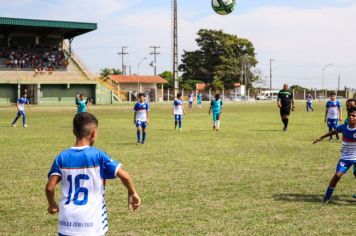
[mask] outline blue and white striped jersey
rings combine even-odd
[[[121,166],[119,162],[114,161],[104,152],[94,147],[85,146],[83,147],[73,147],[62,152],[56,157],[48,175],[49,179],[53,175],[57,175],[61,177],[62,195],[59,206],[59,216],[58,233],[65,235],[104,235],[108,230],[107,213],[105,199],[105,180],[115,178],[118,171]]]
[[[136,121],[147,122],[147,111],[151,110],[150,109],[150,105],[148,103],[144,102],[145,103],[136,103],[134,107],[134,111],[136,112]]]
[[[343,134],[343,140],[341,150],[341,159],[346,160],[356,160],[356,128],[352,129],[346,124],[344,124],[337,127],[336,130],[337,131]]]
[[[17,108],[18,106],[19,111],[24,111],[25,109],[25,105],[30,103],[30,101],[26,98],[24,97],[20,97],[22,98],[18,99],[17,104]]]
[[[183,110],[182,105],[183,107],[183,101],[179,99],[175,99],[173,104],[174,110],[174,115],[183,115]]]
[[[341,103],[338,100],[332,101],[331,100],[326,103],[326,108],[328,111],[327,118],[330,119],[338,119],[339,113],[339,109],[343,108],[342,107]]]

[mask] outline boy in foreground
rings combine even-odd
[[[134,123],[137,129],[137,144],[143,144],[145,143],[146,135],[146,129],[149,123],[149,112],[150,108],[149,104],[145,101],[145,96],[142,92],[139,95],[139,102],[136,103],[134,107]],[[142,141],[140,137],[141,133],[140,128],[142,131]]]
[[[341,111],[342,106],[340,102],[337,100],[336,99],[336,93],[331,93],[330,98],[330,99],[326,104],[325,119],[325,123],[327,123],[329,130],[330,133],[333,129],[334,131],[338,125],[338,121],[342,121],[342,109]],[[336,132],[335,135],[336,135],[336,139],[339,140],[338,132]],[[332,135],[331,137],[330,135],[329,141],[333,141]]]
[[[182,96],[179,92],[179,94],[177,94],[177,98],[174,100],[173,109],[173,114],[175,118],[175,128],[177,131],[177,124],[178,126],[180,131],[182,131],[182,118],[183,114],[186,114],[185,110],[183,106]]]
[[[135,211],[140,205],[140,200],[130,176],[121,168],[121,164],[111,159],[105,152],[94,147],[93,146],[97,138],[98,129],[98,121],[92,114],[86,113],[79,113],[74,117],[73,124],[73,132],[76,138],[76,142],[73,148],[62,151],[55,159],[51,169],[48,175],[48,182],[46,186],[46,196],[49,204],[48,211],[51,215],[59,212],[59,217],[58,232],[59,236],[64,235],[104,235],[108,230],[107,212],[105,202],[105,183],[107,179],[120,178],[121,182],[128,190],[128,204]],[[61,181],[62,195],[59,206],[55,200],[55,193],[56,185]]]
[[[349,124],[344,124],[339,126],[334,130],[333,130],[327,134],[322,136],[313,142],[314,144],[321,141],[325,138],[329,137],[338,133],[343,133],[343,140],[341,150],[341,157],[336,169],[336,173],[331,180],[326,192],[323,200],[324,204],[329,202],[335,189],[337,184],[344,174],[346,174],[348,170],[351,166],[356,164],[356,108],[353,108],[348,115],[349,120]]]
[[[209,111],[209,115],[210,115],[212,111],[213,115],[213,122],[214,122],[213,126],[213,130],[215,131],[219,131],[220,127],[220,120],[222,111],[223,103],[221,99],[219,94],[216,94],[215,96],[215,100],[212,100],[211,103]]]
[[[22,93],[21,97],[17,102],[17,108],[18,112],[15,118],[11,124],[14,127],[16,127],[16,123],[18,119],[22,116],[22,123],[24,128],[26,128],[28,127],[26,123],[25,105],[27,104],[29,108],[30,101],[27,99],[27,95],[26,93]]]

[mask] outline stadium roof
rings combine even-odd
[[[110,75],[109,78],[113,81],[119,84],[120,83],[135,83],[150,84],[155,83],[160,84],[164,84],[168,83],[166,80],[159,76],[133,76],[115,75]]]
[[[41,20],[32,19],[10,18],[0,17],[0,32],[10,33],[13,32],[28,32],[30,31],[35,33],[44,34],[50,34],[57,33],[61,35],[66,39],[75,37],[97,29],[97,23],[72,22],[63,21]]]

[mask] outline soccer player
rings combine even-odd
[[[213,126],[213,130],[215,131],[219,131],[220,127],[220,120],[222,111],[223,103],[221,99],[219,94],[216,94],[215,96],[215,100],[212,100],[210,105],[209,114],[210,115],[212,111],[213,117],[213,122],[214,122]]]
[[[343,133],[343,140],[341,150],[341,156],[340,160],[337,165],[336,172],[331,180],[326,192],[323,200],[324,204],[329,202],[335,189],[337,184],[344,174],[346,174],[348,170],[351,166],[356,164],[356,108],[353,108],[348,115],[349,120],[349,124],[344,124],[339,126],[334,130],[325,135],[321,136],[321,137],[314,141],[314,144],[326,138],[338,133]]]
[[[107,213],[105,199],[105,184],[107,179],[119,178],[128,191],[128,205],[135,211],[140,205],[140,198],[135,189],[133,182],[128,174],[121,167],[121,163],[114,161],[103,151],[94,147],[93,146],[97,138],[98,129],[98,120],[91,114],[85,112],[76,114],[73,120],[73,132],[76,138],[76,142],[74,146],[61,152],[55,159],[48,175],[48,182],[45,188],[46,196],[49,204],[48,211],[51,215],[59,212],[58,235],[104,235],[108,230],[108,226]],[[58,205],[55,199],[55,193],[56,185],[61,181],[62,196]]]
[[[174,100],[173,109],[173,114],[175,118],[175,128],[177,131],[177,125],[179,126],[179,130],[182,131],[182,118],[183,114],[186,114],[185,110],[183,105],[182,96],[181,94],[177,94],[177,98]]]
[[[198,91],[197,98],[197,106],[200,110],[202,106],[202,94],[199,92]]]
[[[330,98],[326,105],[325,118],[325,123],[327,123],[329,130],[330,133],[333,129],[334,131],[338,125],[338,120],[342,121],[342,109],[341,111],[342,106],[340,102],[337,100],[336,99],[336,93],[331,93]],[[329,141],[333,141],[333,137],[331,135]],[[337,140],[339,140],[339,137],[337,132],[336,135]]]
[[[28,127],[26,123],[25,105],[27,104],[29,108],[30,104],[30,103],[28,99],[27,100],[27,95],[26,93],[22,93],[21,97],[17,102],[17,108],[18,112],[16,116],[11,125],[14,127],[16,127],[16,123],[18,119],[22,116],[22,123],[24,128],[26,128]]]
[[[86,112],[87,110],[88,105],[88,101],[89,100],[85,99],[84,94],[80,94],[79,99],[78,101],[77,99],[77,113]]]
[[[143,144],[145,143],[146,135],[146,129],[149,123],[149,114],[150,106],[145,100],[145,96],[142,92],[139,95],[139,102],[136,103],[134,107],[134,124],[136,125],[137,131],[137,144]],[[142,131],[142,140],[140,139],[141,133],[140,128]]]
[[[313,102],[313,96],[309,93],[306,97],[306,109],[308,113],[310,111],[308,110],[314,111],[312,104]]]
[[[284,125],[283,131],[287,131],[288,128],[289,118],[291,110],[294,111],[294,101],[293,94],[289,89],[289,88],[288,84],[284,84],[283,89],[279,91],[277,102],[277,104],[280,109],[280,114],[282,121]]]
[[[347,111],[348,112],[354,107],[356,107],[356,99],[349,99],[346,101],[346,105]],[[345,120],[345,124],[348,124],[349,121],[347,117]]]
[[[188,105],[189,109],[192,109],[193,107],[193,103],[195,98],[194,97],[194,93],[192,92],[190,92],[188,97],[189,107]]]

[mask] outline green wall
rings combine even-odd
[[[66,84],[55,85],[51,84],[41,84],[41,88],[42,96],[40,99],[40,103],[42,104],[53,103],[74,103],[74,98],[76,94],[79,94],[83,93],[86,97],[90,98],[93,97],[95,98],[95,84],[81,85],[70,85],[70,89],[69,87],[68,89]]]
[[[11,84],[0,84],[0,104],[4,104],[15,103],[17,99],[17,85]]]

